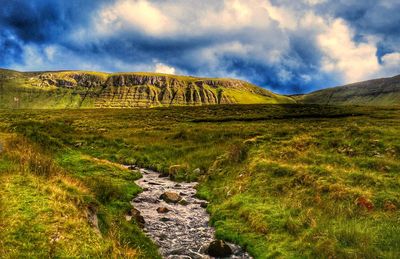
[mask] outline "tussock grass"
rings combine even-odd
[[[400,180],[400,112],[399,108],[341,107],[306,105],[233,105],[229,106],[161,108],[137,110],[1,111],[0,129],[4,132],[15,132],[40,148],[42,155],[53,160],[47,163],[61,169],[53,178],[65,175],[77,182],[85,189],[98,211],[100,231],[111,252],[125,254],[133,249],[141,255],[152,255],[153,247],[134,224],[124,221],[123,216],[128,208],[128,201],[141,190],[132,183],[139,175],[118,167],[114,163],[133,164],[172,174],[177,181],[199,180],[198,195],[211,201],[208,209],[218,237],[239,243],[257,258],[281,257],[286,258],[396,258],[400,256],[399,236]],[[19,161],[5,156],[0,164],[0,171],[10,172],[19,168]],[[75,199],[86,205],[88,200],[77,191]],[[43,180],[40,172],[30,175]]]

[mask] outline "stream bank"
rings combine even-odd
[[[143,177],[135,182],[145,190],[137,196],[132,202],[134,209],[141,219],[144,231],[150,236],[159,247],[161,255],[165,258],[177,259],[190,258],[196,259],[205,258],[214,258],[209,254],[225,254],[231,254],[225,258],[239,258],[243,259],[252,258],[237,245],[219,241],[215,242],[215,230],[209,224],[209,216],[205,208],[208,203],[195,197],[196,191],[195,187],[198,183],[178,183],[173,181],[168,178],[160,177],[159,173],[149,170],[136,168],[142,173]],[[129,221],[131,216],[127,216]]]

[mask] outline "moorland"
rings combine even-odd
[[[130,200],[143,190],[133,182],[141,176],[139,172],[126,169],[123,165],[136,165],[158,171],[177,181],[198,181],[197,196],[209,201],[207,209],[218,238],[238,243],[256,258],[400,258],[400,107],[326,106],[298,104],[266,104],[261,105],[222,105],[134,109],[98,109],[0,110],[0,254],[7,258],[70,257],[94,257],[159,258],[157,247],[143,232],[138,223],[125,221],[125,216],[131,208]],[[98,225],[90,220],[95,213],[98,219]]]

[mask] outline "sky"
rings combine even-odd
[[[0,67],[23,71],[52,70],[92,70],[109,72],[126,71],[150,71],[173,74],[182,74],[207,77],[229,77],[243,79],[276,92],[285,94],[304,93],[323,88],[376,78],[400,75],[400,0],[296,0],[75,0],[0,0]]]

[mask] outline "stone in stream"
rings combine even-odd
[[[157,212],[160,213],[168,213],[170,210],[168,208],[164,207],[159,207],[158,209],[157,207]]]
[[[188,201],[184,200],[186,199],[181,199],[179,202],[180,205],[187,206],[189,204]]]
[[[169,218],[163,217],[159,219],[161,220],[160,221],[164,222],[171,221]]]
[[[159,173],[158,177],[161,178],[165,178],[169,177],[169,174],[166,172],[161,172],[163,173]]]
[[[159,199],[151,197],[138,197],[134,199],[134,202],[141,203],[158,203],[160,202]]]
[[[182,198],[179,194],[172,192],[165,192],[160,196],[160,200],[161,199],[168,203],[178,203]]]
[[[211,256],[216,257],[229,257],[233,252],[229,245],[228,245],[222,240],[215,240],[211,242],[207,249],[207,253]]]

